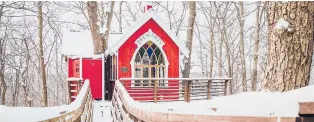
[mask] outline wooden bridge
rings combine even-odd
[[[239,116],[227,116],[207,115],[187,114],[167,113],[148,110],[141,107],[142,102],[164,102],[176,100],[188,102],[193,100],[210,99],[214,96],[227,95],[228,84],[232,80],[229,78],[172,78],[156,79],[152,78],[146,79],[144,78],[140,80],[180,80],[180,85],[176,87],[170,88],[166,92],[170,94],[176,94],[180,96],[173,95],[169,96],[160,96],[159,92],[163,90],[159,85],[159,82],[155,82],[152,88],[153,92],[152,94],[147,94],[144,98],[154,98],[151,100],[133,100],[140,98],[131,96],[136,93],[130,93],[132,89],[129,89],[123,85],[128,82],[123,81],[135,80],[139,80],[135,78],[122,78],[116,81],[113,96],[110,107],[110,113],[114,122],[190,122],[194,121],[201,122],[213,121],[218,122],[253,122],[257,121],[262,122],[313,122],[314,103],[310,102],[306,103],[300,103],[300,116],[296,117],[277,117],[279,116],[265,117]],[[89,82],[87,79],[82,86],[79,81],[77,85],[71,85],[77,87],[77,91],[73,90],[70,92],[76,92],[78,93],[74,101],[69,104],[70,105],[55,107],[48,107],[39,109],[37,108],[27,108],[30,112],[21,112],[21,108],[8,107],[4,110],[10,110],[5,113],[5,115],[0,116],[0,120],[9,121],[16,121],[20,120],[27,121],[61,122],[93,122],[93,102],[90,90]],[[167,98],[175,97],[179,99],[159,99],[160,97]],[[178,91],[173,91],[173,89],[179,89]],[[16,118],[11,118],[14,114]]]

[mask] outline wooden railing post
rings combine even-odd
[[[71,82],[69,81],[67,81],[68,87],[68,104],[70,104],[72,100],[71,99]]]
[[[190,102],[190,98],[191,86],[191,82],[193,81],[187,80],[189,81],[184,81],[185,85],[185,90],[184,101],[186,102]]]
[[[158,88],[157,84],[158,86],[157,81],[156,79],[154,82],[154,103],[158,102],[157,101],[157,89]]]
[[[227,90],[228,84],[228,80],[225,80],[224,87],[224,96],[227,96]]]
[[[210,93],[211,87],[211,80],[208,80],[207,91],[207,100],[209,100],[211,96],[211,91]]]

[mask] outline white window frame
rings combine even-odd
[[[168,69],[169,63],[166,55],[162,47],[166,44],[153,32],[149,29],[149,31],[145,33],[140,37],[139,37],[140,41],[135,41],[135,44],[137,44],[137,48],[134,53],[130,62],[131,66],[131,70],[132,78],[135,78],[135,71],[134,73],[135,67],[134,63],[137,53],[141,47],[149,41],[151,41],[159,48],[164,59],[165,65],[165,74],[164,78],[168,78]],[[131,87],[143,87],[141,86],[135,86],[135,81],[133,80],[131,80]],[[168,80],[165,80],[165,85],[163,86],[157,86],[160,87],[168,87]]]

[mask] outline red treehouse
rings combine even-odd
[[[82,38],[82,32],[72,32],[72,34],[66,33],[72,37],[65,39],[65,41],[72,40],[72,45],[64,48],[74,48],[73,44],[77,45],[80,40],[87,43],[80,44],[82,48],[76,47],[78,52],[84,50],[82,53],[68,53],[71,51],[65,51],[64,55],[68,56],[68,68],[69,72],[68,77],[73,77],[85,79],[89,79],[91,84],[91,91],[94,99],[104,99],[111,100],[115,81],[121,78],[176,78],[180,77],[181,54],[188,56],[188,51],[183,44],[168,28],[168,26],[164,25],[153,10],[149,9],[126,33],[110,33],[108,41],[108,48],[103,55],[95,56],[93,54],[79,55],[79,54],[93,51],[93,48],[89,49],[86,49],[86,45],[92,45],[92,39],[90,34],[86,34]],[[130,80],[126,81],[121,81],[124,85],[126,89],[135,100],[153,100],[154,98],[150,97],[154,92],[154,83],[158,81],[158,95],[158,99],[179,99],[179,81],[175,80]],[[169,94],[170,87],[172,91],[177,93],[175,94]]]
[[[109,94],[112,94],[112,89],[114,85],[114,81],[121,78],[178,78],[180,74],[180,52],[186,56],[187,56],[188,52],[184,45],[177,38],[162,22],[152,9],[149,9],[130,29],[117,40],[113,43],[109,36],[109,47],[106,51],[107,66],[105,71],[109,71],[106,81],[110,81],[108,85],[112,88],[108,88]],[[126,89],[135,100],[153,100],[153,97],[149,97],[154,93],[153,88],[155,80],[131,80],[129,81],[122,81]],[[179,87],[179,81],[173,81],[159,80],[159,96],[165,96],[164,98],[160,97],[158,99],[179,99],[179,94],[166,94],[170,92],[167,88],[174,87],[178,88],[178,89],[171,89],[179,92]],[[171,97],[165,97],[167,96],[173,96]]]

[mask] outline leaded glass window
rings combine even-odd
[[[164,78],[165,76],[165,63],[164,58],[162,54],[160,49],[151,41],[149,41],[143,45],[136,53],[136,56],[134,60],[135,70],[134,69],[135,78]],[[154,86],[154,80],[136,80],[135,82],[135,86]],[[159,81],[159,86],[165,86],[164,81]]]

